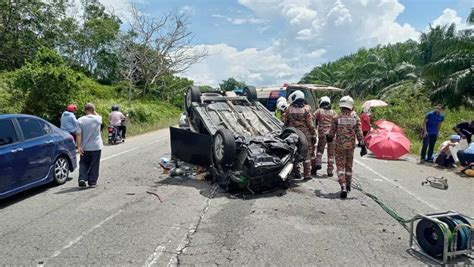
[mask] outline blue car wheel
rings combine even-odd
[[[53,183],[56,185],[60,185],[65,183],[69,175],[69,164],[67,159],[65,156],[61,156],[56,159],[56,160],[54,164],[53,173]]]

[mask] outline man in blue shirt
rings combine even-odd
[[[433,111],[427,113],[424,120],[423,125],[423,143],[421,153],[421,163],[426,162],[433,162],[433,153],[436,141],[440,131],[441,125],[444,120],[444,115],[440,112],[442,112],[442,106],[438,104]],[[428,155],[426,153],[428,149]]]

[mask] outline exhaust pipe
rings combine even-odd
[[[281,171],[280,170],[279,177],[284,181],[286,181],[288,177],[288,176],[293,169],[294,165],[294,164],[290,162],[286,164]]]

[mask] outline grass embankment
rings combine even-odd
[[[406,136],[411,140],[411,153],[418,155],[420,154],[422,145],[422,140],[420,136],[422,124],[426,114],[434,109],[434,105],[429,100],[426,94],[416,88],[412,83],[389,94],[384,99],[390,106],[373,108],[372,113],[373,121],[380,119],[385,119],[393,122],[402,127],[405,131]],[[440,135],[438,139],[436,149],[443,141],[448,140],[451,135],[455,134],[452,129],[457,123],[474,119],[474,110],[462,107],[458,109],[444,109],[445,119],[442,125]],[[358,110],[360,115],[360,107],[363,101],[357,101]]]
[[[148,132],[169,126],[178,123],[180,111],[176,106],[164,102],[151,99],[138,98],[132,99],[131,108],[128,104],[126,91],[122,85],[111,86],[101,85],[84,76],[81,80],[80,92],[70,102],[76,104],[78,108],[77,118],[83,115],[82,107],[85,103],[90,102],[96,105],[97,111],[103,118],[104,122],[104,130],[102,133],[105,139],[107,135],[108,119],[112,104],[117,104],[121,107],[121,111],[128,116],[128,124],[127,135],[130,136],[142,134]],[[15,88],[12,84],[12,73],[0,73],[0,114],[5,113],[23,113],[25,100],[27,96],[28,92],[23,92]],[[65,106],[70,103],[64,103]]]

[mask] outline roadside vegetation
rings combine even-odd
[[[446,139],[453,133],[452,128],[455,124],[461,121],[474,119],[474,71],[473,67],[474,55],[474,29],[459,30],[453,25],[431,27],[427,32],[422,33],[419,41],[409,41],[366,49],[360,49],[355,53],[341,58],[333,62],[328,62],[316,67],[301,79],[300,83],[316,83],[335,86],[346,89],[348,93],[358,99],[358,113],[364,100],[373,99],[382,99],[389,103],[389,107],[373,108],[373,114],[374,120],[382,118],[395,122],[404,128],[412,143],[412,153],[418,153],[421,149],[421,140],[420,135],[422,122],[426,113],[432,110],[434,105],[438,103],[445,105],[445,120],[442,127],[440,139]],[[474,11],[472,10],[467,22],[473,24]]]
[[[133,135],[176,123],[183,105],[184,90],[194,82],[177,75],[205,56],[206,51],[188,50],[192,36],[186,27],[187,23],[185,14],[173,12],[164,15],[160,18],[150,18],[135,7],[131,11],[127,26],[115,15],[110,13],[97,1],[88,0],[78,1],[53,0],[49,1],[33,0],[31,1],[0,1],[0,113],[25,113],[39,116],[57,125],[60,117],[67,104],[74,103],[79,107],[78,116],[82,116],[82,106],[88,102],[94,103],[106,122],[112,104],[119,104],[129,117],[129,133]]]

